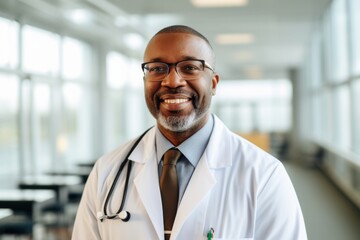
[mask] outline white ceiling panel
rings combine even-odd
[[[30,19],[59,29],[64,32],[71,31],[82,36],[126,49],[123,45],[123,35],[128,32],[139,32],[146,40],[163,27],[174,24],[185,24],[193,27],[206,36],[213,45],[217,58],[217,68],[223,79],[254,78],[269,78],[284,77],[289,68],[295,68],[300,65],[306,48],[316,24],[320,20],[325,9],[332,0],[248,0],[248,5],[241,7],[203,8],[197,8],[192,5],[189,0],[101,0],[0,0],[0,11],[26,19]],[[241,45],[220,45],[215,41],[217,34],[229,34],[231,33],[244,33],[251,34],[254,38],[253,43]],[[91,13],[92,22],[85,25],[75,25],[68,17],[69,12],[77,9],[85,9]],[[250,76],[247,72],[250,67],[261,69],[261,74]],[[144,46],[137,51],[127,51],[140,58]]]

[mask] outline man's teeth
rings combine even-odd
[[[165,99],[164,102],[168,104],[179,104],[185,102],[189,101],[187,100],[189,99]]]

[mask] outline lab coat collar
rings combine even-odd
[[[225,158],[222,153],[227,153],[231,152],[231,142],[230,138],[224,136],[229,136],[229,134],[224,134],[224,132],[229,132],[229,130],[215,114],[213,114],[214,120],[214,126],[213,131],[210,137],[209,142],[202,157],[206,156],[208,163],[209,168],[213,169],[226,167],[231,166],[233,160],[229,157]],[[139,143],[138,146],[129,157],[129,159],[135,162],[140,163],[145,163],[152,160],[151,158],[147,157],[155,153],[155,134],[156,130],[154,126],[143,138]],[[219,142],[219,137],[221,139]]]
[[[153,128],[149,130],[149,132],[145,134],[142,140],[140,141],[138,145],[130,155],[128,159],[137,163],[146,163],[147,161],[151,161],[153,158],[148,157],[155,153],[155,127],[153,127]],[[154,156],[155,158],[155,162],[156,160],[156,156]]]
[[[210,169],[224,168],[232,165],[232,160],[231,156],[225,156],[224,152],[225,153],[229,153],[233,152],[232,147],[230,135],[232,134],[229,130],[217,116],[213,113],[214,121],[214,128],[207,147],[204,153],[206,157],[208,165]]]
[[[171,239],[175,239],[179,234],[184,224],[194,211],[198,208],[205,207],[202,203],[216,183],[216,179],[213,170],[215,169],[229,167],[232,163],[231,156],[224,156],[224,153],[231,153],[231,142],[228,133],[224,134],[225,132],[229,131],[218,118],[214,115],[214,128],[207,147],[196,168],[185,192],[182,200],[179,206],[178,213],[175,220]],[[155,229],[159,239],[163,239],[163,216],[159,183],[155,147],[155,127],[149,131],[139,143],[138,146],[128,158],[137,163],[143,164],[137,175],[135,176],[134,183],[143,204]]]

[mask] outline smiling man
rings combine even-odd
[[[219,75],[215,70],[215,54],[208,40],[198,32],[190,27],[178,25],[162,29],[150,40],[145,52],[142,66],[146,104],[157,122],[156,126],[145,133],[137,139],[129,142],[98,160],[86,184],[74,226],[73,239],[173,239],[185,240],[194,239],[212,239],[303,240],[307,239],[302,213],[294,188],[281,162],[230,131],[209,109],[219,81]]]
[[[183,30],[179,27],[172,27],[161,31],[151,39],[146,49],[142,66],[144,72],[145,94],[146,102],[149,109],[153,116],[157,119],[159,129],[175,146],[178,145],[205,125],[209,117],[209,109],[212,95],[214,95],[220,77],[214,71],[210,64],[214,65],[214,56],[213,51],[210,45],[204,37],[197,33],[191,34]]]

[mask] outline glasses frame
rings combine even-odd
[[[185,59],[187,60],[183,60],[173,63],[168,63],[160,61],[151,61],[142,63],[141,66],[142,70],[144,74],[144,79],[146,79],[145,74],[145,66],[146,64],[155,63],[159,63],[164,64],[168,66],[168,70],[165,76],[163,77],[165,78],[170,72],[171,67],[174,66],[175,68],[176,73],[181,77],[182,77],[180,73],[178,72],[177,67],[178,64],[183,62],[190,61],[200,61],[203,67],[202,71],[206,70],[205,69],[205,68],[210,69],[214,74],[215,72],[215,71],[205,60],[199,59]],[[154,80],[154,82],[159,82],[163,80],[163,78],[160,78],[160,80]],[[185,78],[184,80],[186,80]]]

